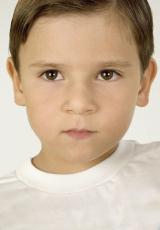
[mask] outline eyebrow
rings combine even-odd
[[[99,62],[96,64],[100,66],[111,67],[116,67],[127,68],[132,66],[130,62],[126,61],[118,60],[112,60],[114,61],[110,60],[112,61],[106,61],[108,62],[104,61]],[[39,61],[38,61],[29,65],[29,67],[51,67],[56,68],[61,67],[63,68],[69,65],[62,63],[51,62],[47,62],[42,60]]]

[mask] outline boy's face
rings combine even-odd
[[[112,17],[101,14],[84,16],[74,16],[76,15],[42,18],[38,19],[32,28],[26,43],[21,46],[19,56],[21,81],[18,80],[18,74],[9,60],[8,64],[14,84],[16,103],[20,105],[26,105],[28,115],[31,126],[40,139],[42,144],[41,154],[37,158],[42,167],[58,172],[73,172],[88,168],[104,159],[116,149],[118,143],[128,129],[135,109],[135,105],[144,106],[147,102],[147,93],[141,93],[141,74],[139,57],[135,43],[131,38],[131,34],[124,29],[121,23]],[[95,132],[84,138],[80,138],[80,136],[70,136],[63,131],[72,129],[87,129]]]

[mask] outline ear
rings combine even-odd
[[[23,92],[21,80],[19,75],[14,65],[13,61],[11,57],[10,56],[7,60],[7,70],[11,78],[13,85],[14,95],[14,99],[16,104],[21,106],[25,106],[25,100]]]
[[[155,78],[157,71],[157,65],[154,59],[152,57],[149,62],[148,66],[143,74],[140,84],[140,89],[138,93],[137,104],[137,106],[143,107],[147,105],[149,101],[149,95],[152,83]]]

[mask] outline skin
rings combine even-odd
[[[146,106],[148,103],[150,88],[156,74],[156,63],[152,58],[145,72],[141,73],[140,62],[136,45],[131,35],[121,23],[112,15],[109,17],[102,13],[101,14],[81,15],[65,15],[58,17],[43,17],[37,20],[31,30],[26,43],[21,45],[19,54],[20,66],[19,72],[15,69],[11,56],[7,61],[7,68],[12,80],[16,104],[26,107],[29,121],[32,128],[42,143],[40,153],[32,159],[32,163],[40,170],[51,173],[73,173],[85,170],[99,163],[110,156],[117,148],[119,142],[129,128],[134,112],[136,106]],[[96,131],[91,137],[81,140],[72,138],[61,132],[72,128],[85,129]],[[57,70],[56,75],[57,77],[52,80],[47,80],[45,72],[49,70]],[[101,71],[106,70],[110,77],[107,81]],[[117,65],[117,61],[121,62],[125,62],[125,66]],[[63,66],[59,65],[55,65],[52,63],[63,63]],[[44,65],[34,64],[40,62]],[[104,61],[109,64],[100,63]]]

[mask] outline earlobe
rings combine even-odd
[[[22,84],[20,78],[20,77],[14,65],[13,61],[11,57],[10,56],[7,60],[7,70],[12,81],[14,94],[14,99],[16,104],[21,106],[25,106],[25,100],[23,92]]]
[[[143,74],[140,84],[140,89],[138,93],[137,104],[137,106],[143,107],[147,105],[149,101],[149,95],[151,87],[152,84],[155,78],[157,71],[157,65],[154,59],[152,57],[149,62],[149,64],[144,73]]]

